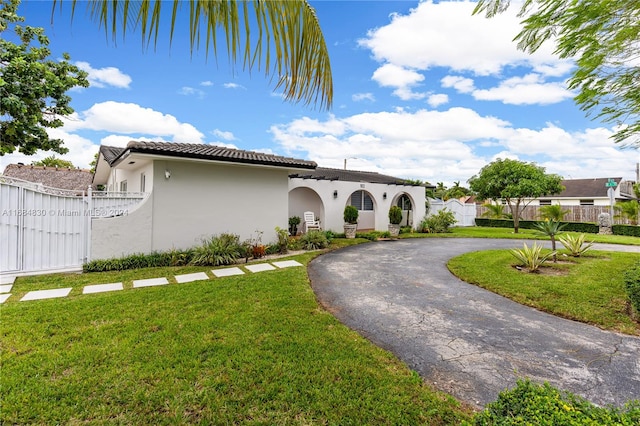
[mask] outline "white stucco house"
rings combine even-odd
[[[358,231],[371,230],[387,231],[389,222],[387,213],[392,205],[399,205],[403,211],[402,226],[415,226],[426,214],[426,199],[424,186],[413,184],[399,178],[373,172],[333,169],[317,167],[313,170],[291,174],[289,181],[289,216],[303,216],[304,211],[313,211],[320,222],[322,229],[343,232],[343,212],[346,205],[354,205],[359,209]]]
[[[540,206],[556,204],[564,206],[608,206],[610,203],[607,184],[609,182],[615,182],[614,193],[614,201],[627,201],[635,198],[633,187],[634,182],[624,180],[620,177],[614,177],[612,178],[598,178],[576,179],[563,180],[560,184],[566,188],[561,193],[548,196],[542,196],[536,199],[527,201],[531,201],[530,205],[535,206]]]
[[[251,238],[258,231],[264,232],[263,242],[275,241],[275,227],[288,228],[288,174],[315,170],[316,162],[203,144],[192,144],[132,141],[124,148],[104,146],[100,148],[93,185],[103,185],[108,192],[143,192],[148,194],[140,204],[120,216],[93,219],[91,234],[91,259],[108,258],[136,253],[188,248],[199,244],[202,238],[223,232],[237,234],[244,240]]]

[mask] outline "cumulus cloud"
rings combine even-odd
[[[353,95],[352,96],[352,100],[356,102],[367,100],[373,102],[375,101],[375,96],[371,93],[358,93]]]
[[[446,104],[449,102],[449,98],[447,94],[430,94],[427,99],[427,103],[432,107],[436,107],[441,105]]]
[[[219,130],[220,129],[216,129],[211,132],[211,134],[221,139],[227,141],[236,140],[236,138],[232,132]]]
[[[103,88],[109,86],[120,88],[128,88],[132,80],[130,76],[121,72],[118,68],[112,67],[94,68],[87,62],[79,61],[74,64],[82,70],[88,72],[88,79],[91,87]]]
[[[187,86],[183,86],[178,92],[178,94],[186,96],[195,96],[201,99],[205,97],[205,92],[199,89],[194,88]]]
[[[245,87],[239,84],[235,83],[224,83],[223,86],[224,88],[231,89],[246,89]]]
[[[215,84],[211,81],[206,80],[208,81],[203,81],[199,84],[202,86],[209,87],[214,85]]]

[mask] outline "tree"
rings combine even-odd
[[[487,217],[491,219],[502,219],[507,216],[504,212],[504,206],[499,202],[495,204],[490,202],[483,204],[483,207],[487,208],[487,211],[482,214],[483,217]]]
[[[574,101],[587,113],[619,126],[613,137],[616,142],[640,145],[640,99],[638,93],[640,86],[640,66],[637,61],[640,56],[640,27],[638,23],[640,12],[640,2],[622,0],[596,1],[526,0],[520,10],[519,16],[523,18],[521,31],[515,38],[521,50],[531,53],[535,52],[545,41],[556,42],[555,53],[561,58],[575,58],[577,66],[568,82],[568,89],[579,91]],[[492,17],[508,8],[510,0],[480,0],[473,13],[485,13],[487,17]]]
[[[71,169],[75,168],[71,161],[66,160],[58,158],[54,156],[49,156],[40,161],[36,161],[32,162],[32,165],[37,166],[53,167],[64,168],[71,168]]]
[[[632,225],[637,225],[638,221],[638,217],[640,210],[640,204],[634,200],[630,200],[632,201],[616,202],[614,208],[617,213],[614,218],[623,219],[628,219]]]
[[[76,86],[88,87],[87,74],[68,62],[70,58],[68,54],[63,54],[63,61],[46,60],[50,54],[48,47],[49,41],[42,28],[18,25],[25,20],[17,15],[18,0],[0,0],[0,156],[17,150],[30,156],[40,149],[53,151],[62,154],[68,152],[61,139],[53,139],[48,136],[46,129],[61,127],[63,123],[60,117],[71,114],[74,110],[69,106],[71,99],[65,92]],[[9,41],[12,37],[20,41],[16,43]],[[11,36],[11,31],[16,37]]]
[[[177,0],[170,2],[163,0],[138,1],[122,0],[96,0],[87,3],[88,12],[95,21],[115,38],[120,30],[123,38],[132,21],[141,32],[143,43],[147,44],[153,37],[156,43],[160,31],[169,28],[169,38],[173,38],[177,18],[184,4],[188,4],[189,36],[191,51],[200,47],[202,34],[207,55],[211,50],[216,57],[218,53],[218,30],[222,28],[231,64],[237,64],[241,57],[244,68],[250,71],[256,67],[260,70],[263,64],[265,75],[274,75],[277,81],[275,89],[282,88],[285,100],[307,104],[319,104],[322,109],[331,107],[333,94],[332,76],[328,51],[315,11],[306,0],[243,1],[229,0],[192,0],[188,2]],[[171,12],[169,25],[163,20],[168,16],[162,13],[162,6],[168,7]],[[64,1],[54,0],[53,7],[62,8]],[[73,12],[77,2],[73,0],[72,5]]]
[[[571,211],[569,210],[563,210],[561,205],[557,204],[549,205],[540,207],[541,218],[544,219],[556,221],[561,221],[565,218],[563,217]]]
[[[562,177],[554,174],[545,174],[545,169],[532,163],[527,163],[509,159],[499,159],[482,168],[479,174],[469,179],[470,189],[474,191],[480,200],[505,200],[511,212],[514,222],[514,232],[518,234],[520,214],[521,210],[526,207],[525,198],[533,199],[545,195],[557,194],[563,190],[561,183]]]
[[[465,196],[470,195],[470,191],[466,188],[461,186],[459,181],[456,181],[452,187],[445,190],[443,197],[444,201],[451,199],[458,199]]]

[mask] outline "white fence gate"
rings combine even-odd
[[[446,209],[453,212],[457,221],[455,226],[475,226],[476,210],[476,204],[466,204],[456,199],[452,199],[445,201],[438,199],[428,199],[430,207],[429,214],[434,214],[441,210]]]
[[[93,217],[107,217],[122,214],[142,200],[146,194],[134,193],[122,193],[84,192],[70,191],[51,188],[13,178],[0,177],[0,274],[10,274],[14,275],[32,272],[63,270],[80,270],[83,263],[90,259],[91,221]]]

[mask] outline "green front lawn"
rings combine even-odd
[[[1,365],[0,386],[2,390],[0,424],[192,424],[413,424],[450,425],[470,418],[471,413],[451,397],[428,388],[417,375],[390,354],[339,323],[331,314],[318,307],[304,268],[300,267],[196,282],[81,296],[82,285],[125,281],[125,288],[130,287],[130,280],[209,270],[205,268],[167,268],[120,272],[42,276],[17,279],[14,293],[23,295],[26,290],[73,286],[73,291],[69,298],[27,302],[8,302],[1,307]],[[318,253],[308,253],[291,258],[305,264]]]
[[[451,259],[448,264],[449,269],[462,280],[479,286],[523,304],[563,317],[595,325],[601,328],[634,335],[640,335],[640,323],[633,321],[627,311],[627,298],[624,286],[623,274],[640,260],[638,253],[625,253],[589,251],[584,257],[576,258],[560,256],[557,264],[547,260],[541,274],[522,272],[513,267],[517,262],[508,250],[491,250],[465,254]]]

